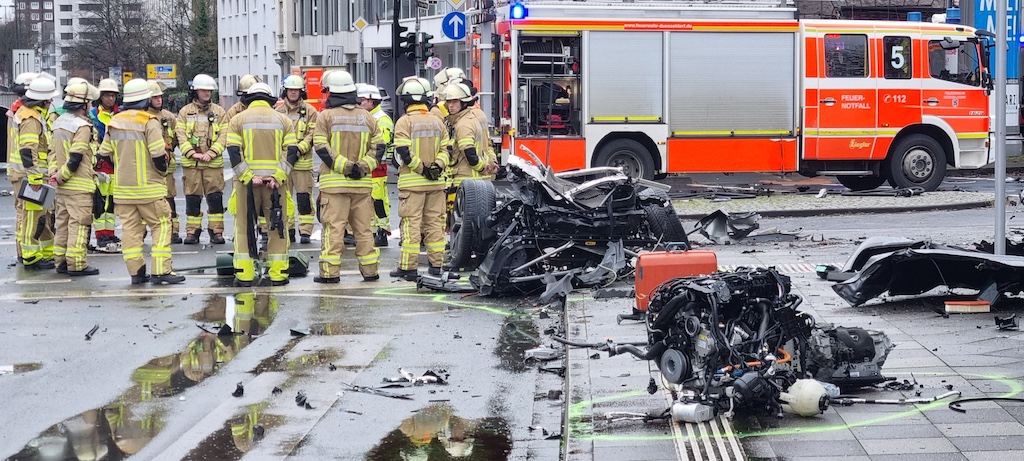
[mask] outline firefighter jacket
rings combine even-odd
[[[294,167],[295,170],[308,171],[313,171],[313,137],[318,118],[318,112],[313,106],[300,99],[295,105],[286,100],[276,108],[277,112],[284,114],[292,121],[294,133],[299,151],[299,158]]]
[[[115,204],[144,204],[159,200],[164,200],[167,194],[166,183],[162,172],[157,169],[153,160],[157,158],[166,158],[165,142],[161,132],[161,125],[156,117],[144,111],[132,109],[118,113],[111,120],[107,128],[107,132],[98,155],[110,157],[115,167],[113,179],[113,195]]]
[[[182,166],[196,168],[223,168],[224,163],[222,155],[225,148],[227,123],[225,110],[220,106],[212,102],[202,105],[197,101],[193,101],[182,108],[179,112],[176,122],[175,132],[179,147],[182,153]],[[210,153],[215,157],[209,162],[202,162],[191,158],[195,153]]]
[[[285,182],[293,166],[287,162],[286,154],[289,147],[297,145],[291,121],[286,115],[276,112],[266,101],[253,101],[247,109],[231,118],[227,132],[227,146],[241,148],[241,161],[232,167],[236,178],[243,183],[248,184],[254,176],[273,177],[280,183]]]
[[[496,163],[496,156],[491,141],[490,143],[489,128],[490,128],[488,118],[484,111],[478,105],[474,105],[469,108],[480,125],[480,132],[482,135],[484,141],[478,148],[478,152],[480,152],[482,162],[486,164],[488,162]]]
[[[376,153],[376,145],[383,141],[381,132],[373,116],[367,111],[353,104],[347,104],[337,107],[326,109],[318,115],[313,140],[315,152],[325,148],[333,162],[333,167],[327,161],[321,164],[319,178],[319,189],[325,192],[364,191],[368,194],[372,188],[371,172],[379,163]],[[359,179],[353,179],[349,176],[354,165],[358,165],[363,174]]]
[[[428,113],[427,106],[419,103],[408,106],[405,115],[399,118],[395,125],[394,142],[397,157],[401,148],[406,147],[410,150],[411,162],[400,165],[398,185],[400,190],[425,191],[444,190],[446,186],[445,181],[427,179],[423,174],[428,166],[435,163],[443,169],[447,167],[449,160],[448,150],[451,146],[448,131],[442,121],[435,116]]]
[[[95,142],[97,145],[102,142],[105,136],[106,129],[112,117],[118,113],[118,108],[115,106],[112,111],[107,111],[101,105],[90,109],[90,118],[95,129]]]
[[[481,130],[481,126],[474,112],[468,108],[449,116],[449,121],[453,128],[453,154],[450,160],[450,165],[454,178],[454,186],[458,186],[464,179],[477,179],[481,177],[481,173],[486,165],[486,152],[485,137]],[[466,155],[469,148],[475,149],[475,163]]]
[[[165,149],[168,159],[168,166],[165,176],[173,175],[177,167],[174,149],[178,143],[175,131],[177,122],[174,114],[166,109],[155,109],[151,107],[146,111],[155,116],[160,123],[165,145]]]
[[[230,120],[236,115],[242,112],[248,108],[243,102],[237,102],[228,108],[224,116],[224,123],[230,123]]]
[[[51,161],[50,176],[56,176],[59,190],[64,191],[71,191],[92,194],[96,188],[94,177],[95,173],[93,168],[94,154],[92,145],[94,128],[87,117],[70,113],[66,113],[57,119],[53,125],[53,140],[50,157]]]
[[[384,159],[389,159],[393,158],[394,146],[393,141],[394,123],[384,110],[379,105],[369,112],[376,120],[382,135],[382,142],[386,144]],[[374,169],[372,177],[387,177],[387,163],[382,161],[380,165]]]
[[[5,158],[9,159],[7,175],[9,180],[13,183],[22,180],[25,175],[24,171],[17,159],[19,158],[18,149],[18,133],[19,125],[15,114],[21,106],[21,101],[17,100],[7,112],[7,133],[6,154]]]
[[[22,106],[15,115],[18,127],[17,148],[18,155],[14,158],[21,161],[9,162],[9,166],[14,165],[16,169],[20,167],[31,185],[43,185],[45,175],[48,171],[49,136],[46,120],[48,113],[46,109],[40,106],[31,107]]]
[[[446,120],[449,114],[445,105],[441,103],[430,108],[429,113],[436,116],[442,120]]]

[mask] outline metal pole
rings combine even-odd
[[[417,0],[417,4],[413,5],[415,8],[415,17],[414,36],[416,37],[415,60],[415,75],[418,77],[423,77],[423,57],[420,51],[420,32],[421,28],[420,9]]]
[[[400,17],[400,4],[401,0],[393,0],[394,4],[393,9],[392,38],[392,61],[393,85],[389,90],[392,94],[392,111],[391,116],[393,120],[398,120],[399,98],[395,91],[400,82],[398,65],[399,61],[399,54],[398,45],[401,39],[399,35]]]
[[[364,54],[364,35],[363,30],[359,30],[359,66],[357,74],[360,82],[366,82]]]
[[[994,67],[995,67],[995,86],[994,90],[995,108],[994,146],[995,160],[995,205],[996,217],[994,253],[998,255],[1006,255],[1006,193],[1005,189],[1006,165],[1005,151],[1006,143],[1006,91],[1008,30],[1007,29],[1007,1],[996,1],[996,31]]]

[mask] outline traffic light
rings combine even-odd
[[[399,53],[403,54],[409,61],[416,61],[417,46],[416,39],[416,34],[407,32],[400,40],[398,49]]]
[[[424,60],[435,55],[435,54],[432,50],[435,45],[429,42],[435,37],[427,33],[421,33],[419,44],[420,54],[420,58]]]

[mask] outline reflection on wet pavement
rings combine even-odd
[[[501,360],[497,368],[517,373],[524,372],[529,368],[525,361],[525,351],[538,345],[536,326],[531,318],[510,316],[506,318],[498,338],[494,353]]]
[[[249,405],[244,413],[237,414],[226,422],[224,426],[210,435],[186,456],[182,460],[195,461],[205,460],[214,461],[238,460],[251,450],[273,429],[282,425],[285,419],[283,416],[263,413],[270,404],[264,403]]]
[[[178,394],[213,375],[270,325],[278,310],[277,300],[269,294],[243,293],[226,297],[212,296],[207,299],[203,309],[193,317],[196,321],[231,325],[234,331],[246,333],[227,336],[219,336],[200,330],[199,334],[182,352],[153,359],[133,372],[131,378],[133,385],[113,402],[98,409],[90,410],[52,426],[30,442],[17,454],[7,459],[20,461],[65,460],[97,460],[118,461],[137,452],[155,437],[164,424],[163,419],[167,398]]]
[[[369,451],[365,457],[366,461],[419,460],[441,461],[445,460],[488,461],[496,461],[507,460],[512,447],[507,421],[500,418],[486,418],[478,420],[466,419],[456,416],[452,407],[445,404],[435,404],[424,408],[400,424],[399,428],[386,435],[379,444]]]
[[[37,363],[28,363],[16,364],[0,365],[0,375],[28,372],[38,370],[43,367],[41,363],[35,362]]]

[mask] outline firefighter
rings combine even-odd
[[[282,222],[273,222],[272,197],[275,190],[280,191],[278,206],[283,206],[287,201],[287,178],[298,158],[299,152],[290,118],[275,111],[272,106],[277,100],[269,86],[263,83],[253,83],[242,100],[247,109],[236,115],[229,124],[227,139],[227,152],[234,174],[233,193],[235,213],[235,230],[233,263],[235,271],[234,286],[252,287],[256,275],[255,264],[250,251],[248,229],[253,226],[251,213],[268,217],[270,227],[268,251],[269,273],[271,285],[275,286],[288,284],[288,250],[289,242],[282,234],[286,220],[282,215]],[[276,231],[272,228],[276,225],[283,226]],[[287,157],[282,157],[283,149],[287,152]]]
[[[19,235],[23,220],[23,209],[21,205],[21,199],[17,196],[25,173],[21,166],[20,162],[16,161],[17,155],[18,124],[15,115],[21,106],[21,99],[25,94],[31,81],[38,75],[34,73],[21,73],[15,79],[12,90],[18,98],[11,106],[7,112],[7,133],[6,158],[10,160],[8,164],[7,176],[11,183],[15,198],[14,202],[16,219],[15,224],[15,236]],[[19,264],[22,260],[21,243],[16,237],[15,243]]]
[[[461,79],[465,77],[464,73],[460,68],[449,67],[439,71],[434,77],[436,101],[436,105],[429,111],[443,120],[447,120],[449,114],[445,105],[444,91],[448,82],[455,79]]]
[[[225,186],[222,155],[225,141],[225,110],[219,105],[212,102],[213,92],[217,90],[216,80],[206,74],[197,74],[193,79],[190,89],[190,102],[180,110],[176,122],[176,137],[182,154],[183,182],[186,204],[186,231],[185,244],[197,244],[202,233],[203,214],[201,208],[204,196],[207,203],[208,229],[211,244],[224,244],[224,208],[223,191]]]
[[[164,178],[168,165],[168,161],[160,122],[156,117],[146,111],[151,94],[147,82],[142,79],[132,79],[124,84],[123,110],[111,119],[98,155],[109,158],[115,168],[113,179],[115,209],[121,221],[123,230],[123,256],[133,285],[142,284],[149,281],[155,284],[179,284],[186,278],[173,272],[170,244],[171,238],[171,211],[166,199],[166,183]],[[152,237],[152,279],[147,273],[143,250],[143,241],[147,226]]]
[[[457,189],[464,179],[479,179],[486,165],[486,156],[485,137],[475,113],[471,108],[473,100],[470,88],[460,81],[448,82],[443,98],[449,115],[449,122],[453,129],[453,153],[449,163],[452,173],[451,189]],[[449,196],[454,192],[449,189]]]
[[[374,247],[370,227],[373,214],[371,173],[381,161],[386,147],[374,117],[358,105],[356,86],[350,73],[336,69],[327,79],[328,94],[324,111],[320,113],[314,136],[314,150],[323,163],[320,168],[320,219],[323,226],[319,273],[313,280],[318,283],[340,283],[340,265],[346,227],[350,226],[355,237],[357,261],[364,281],[379,281],[378,264],[380,250]]]
[[[247,108],[247,104],[245,102],[245,97],[248,93],[248,91],[255,83],[262,83],[262,81],[259,77],[249,74],[245,74],[239,78],[236,93],[239,100],[228,109],[224,117],[225,126],[229,123],[232,117],[243,111]]]
[[[297,206],[299,243],[309,244],[314,225],[314,212],[312,204],[312,195],[314,183],[312,150],[313,136],[319,112],[304,100],[307,98],[304,79],[297,75],[290,75],[284,79],[283,102],[277,107],[277,111],[286,115],[292,122],[299,153],[298,159],[288,178],[289,189],[294,192],[294,200]],[[295,214],[290,212],[289,217],[288,230],[290,242],[295,243],[295,223],[291,218]]]
[[[97,249],[109,252],[117,252],[120,240],[115,234],[116,225],[112,195],[112,183],[109,176],[115,172],[113,167],[105,158],[97,157],[95,168],[97,175],[97,187],[94,197],[93,207],[94,219],[93,225]],[[95,128],[95,145],[99,144],[104,138],[106,128],[110,120],[119,111],[117,100],[120,90],[116,81],[108,78],[100,81],[98,85],[100,96],[98,102],[90,112],[90,117]]]
[[[459,82],[463,84],[470,89],[470,93],[472,97],[469,108],[473,113],[480,126],[480,132],[483,133],[484,142],[479,147],[482,159],[484,159],[485,165],[481,175],[483,179],[493,180],[498,170],[497,156],[490,141],[489,133],[490,123],[486,114],[478,105],[479,98],[477,89],[471,80],[465,79],[458,79],[452,78],[448,84]]]
[[[53,129],[49,174],[49,183],[57,189],[55,205],[55,231],[54,257],[58,273],[64,273],[70,276],[85,276],[98,274],[99,270],[87,265],[87,249],[89,241],[89,229],[93,219],[93,200],[96,187],[94,176],[93,126],[89,117],[90,102],[99,97],[97,88],[83,80],[68,85],[65,89],[63,108],[66,112],[55,121]]]
[[[166,199],[171,210],[171,244],[182,244],[182,239],[179,234],[179,221],[176,206],[177,189],[175,175],[177,164],[175,149],[177,145],[177,139],[175,135],[176,123],[176,118],[174,114],[165,108],[164,100],[163,85],[158,82],[150,80],[147,84],[151,92],[150,103],[147,111],[158,119],[161,124],[168,162],[168,166],[164,176],[166,181],[167,191]]]
[[[45,177],[48,172],[49,130],[46,122],[52,98],[58,95],[53,81],[45,78],[35,78],[29,85],[25,94],[21,99],[22,104],[15,116],[18,127],[17,142],[17,149],[28,186],[38,191],[46,181]],[[51,214],[40,205],[26,200],[20,200],[20,207],[23,217],[23,222],[17,237],[22,249],[22,259],[25,269],[32,270],[54,269],[53,252],[53,239]]]
[[[380,163],[371,173],[373,186],[371,194],[374,207],[374,216],[371,222],[371,229],[373,233],[375,247],[388,247],[388,238],[391,234],[390,215],[390,206],[387,186],[388,168],[386,160],[390,160],[393,156],[393,136],[394,124],[392,120],[381,107],[382,97],[379,90],[376,86],[367,84],[357,84],[357,95],[360,100],[360,106],[374,116],[382,135],[382,141],[386,146],[384,157]]]
[[[406,79],[396,91],[407,106],[405,114],[396,121],[394,136],[395,153],[400,163],[398,186],[402,244],[399,267],[389,275],[411,281],[418,276],[417,268],[421,239],[424,239],[428,257],[430,274],[439,276],[445,246],[444,229],[445,197],[445,184],[441,179],[442,173],[448,164],[450,144],[447,130],[441,120],[428,113],[427,101],[430,83],[426,79]]]

